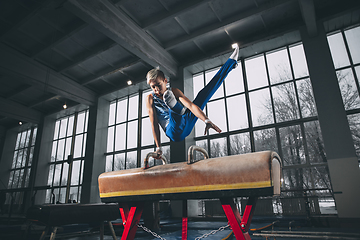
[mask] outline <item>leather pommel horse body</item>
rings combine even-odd
[[[177,163],[148,167],[148,155],[145,161],[145,168],[130,169],[104,173],[99,176],[99,189],[102,202],[118,202],[125,227],[122,239],[133,239],[136,233],[137,223],[140,219],[144,201],[177,199],[200,199],[219,198],[234,233],[236,239],[250,239],[248,232],[257,197],[280,195],[281,162],[277,152],[267,151],[209,159],[206,151],[193,145],[189,150],[189,157],[188,162]],[[248,202],[242,217],[236,207],[233,197],[249,197]],[[192,161],[194,150],[204,153],[205,160]],[[183,217],[183,235],[182,239],[186,239],[184,228],[187,227],[187,215],[185,227]],[[130,210],[127,204],[134,206]]]

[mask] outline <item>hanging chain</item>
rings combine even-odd
[[[219,229],[211,231],[210,233],[205,234],[200,237],[195,238],[195,240],[199,240],[210,236],[211,235],[217,234],[216,233],[224,230],[230,226],[231,225],[227,225],[225,226],[219,228]]]
[[[141,228],[145,231],[152,234],[153,236],[162,240],[166,240],[167,239],[163,238],[156,233],[152,231],[144,226],[139,224],[136,225]]]
[[[217,234],[216,233],[224,230],[229,227],[231,226],[229,225],[225,225],[227,226],[223,226],[216,230],[214,230],[210,232],[199,237],[195,238],[195,240],[198,240],[209,237],[211,235]],[[166,240],[167,239],[163,238],[156,233],[152,231],[144,226],[139,224],[136,225],[144,230],[144,231],[149,233],[153,235],[153,236],[162,240]]]

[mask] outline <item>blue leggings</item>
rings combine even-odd
[[[184,115],[180,115],[170,110],[170,118],[169,123],[166,128],[166,135],[173,141],[181,141],[185,139],[191,132],[198,118],[188,109],[187,109]],[[237,63],[237,61],[232,59],[228,59],[225,64],[221,67],[217,73],[205,87],[200,91],[192,103],[196,104],[202,111],[207,103],[221,85],[230,71],[232,70]]]

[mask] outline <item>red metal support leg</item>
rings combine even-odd
[[[237,240],[246,240],[247,238],[245,237],[243,232],[240,226],[241,221],[241,217],[239,212],[234,203],[233,199],[232,198],[228,198],[226,199],[222,199],[220,200],[224,211],[226,215],[230,225]]]
[[[255,209],[255,205],[257,198],[250,197],[247,203],[247,205],[244,212],[243,219],[242,219],[238,210],[232,198],[220,199],[222,206],[227,217],[230,225],[237,240],[251,240],[248,230],[250,226],[253,214]]]
[[[130,208],[130,211],[127,204],[122,204],[122,207],[120,207],[120,211],[122,218],[124,226],[124,230],[122,235],[121,240],[133,240],[135,236],[137,228],[137,224],[139,223],[143,209],[144,205],[144,203],[140,202],[142,203],[139,203],[135,206]]]
[[[187,206],[187,200],[183,200],[182,209],[182,240],[187,240],[188,223]]]
[[[249,197],[249,198],[246,205],[242,219],[241,224],[241,228],[242,226],[243,231],[248,232],[255,209],[256,204],[257,200],[257,197]]]
[[[122,203],[121,206],[123,206],[119,208],[122,219],[123,225],[125,226],[127,218],[128,218],[129,212],[129,208],[127,204],[128,203]]]

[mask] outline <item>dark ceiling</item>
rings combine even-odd
[[[127,88],[127,80],[132,80],[134,84],[144,81],[147,71],[158,66],[170,77],[177,76],[179,67],[187,66],[218,55],[230,52],[232,43],[238,42],[242,48],[289,32],[304,25],[310,35],[317,35],[317,21],[336,18],[347,14],[349,20],[341,20],[350,22],[359,20],[360,1],[355,0],[195,0],[39,0],[0,0],[0,126],[7,128],[16,127],[19,121],[35,123],[39,123],[44,116],[60,111],[65,101],[69,107],[77,105],[92,105],[96,103],[97,98],[118,90]],[[338,27],[338,21],[332,24],[334,28]]]

